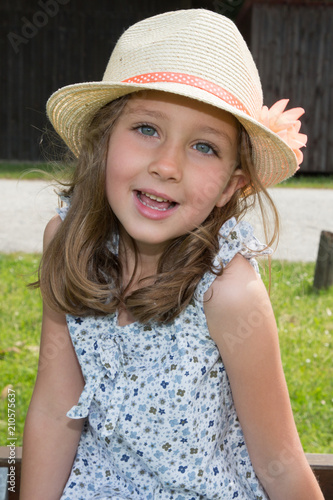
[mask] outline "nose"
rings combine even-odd
[[[156,151],[154,156],[149,165],[148,170],[151,175],[164,181],[168,181],[179,182],[182,178],[184,156],[181,153],[180,148],[176,147],[171,147],[166,144],[160,148]]]

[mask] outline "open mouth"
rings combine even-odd
[[[139,199],[142,204],[152,209],[160,211],[165,211],[169,210],[177,205],[177,203],[173,201],[154,195],[150,193],[139,191],[137,191],[136,194],[137,198]]]

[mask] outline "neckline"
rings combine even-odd
[[[140,323],[140,322],[136,320],[125,324],[123,325],[119,324],[119,313],[118,308],[115,313],[114,320],[115,320],[115,324],[118,329],[125,329],[132,326]]]

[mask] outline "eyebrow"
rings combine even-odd
[[[201,128],[200,127],[200,132],[215,136],[219,138],[221,138],[221,137],[227,140],[230,144],[231,145],[233,145],[233,142],[231,138],[228,133],[225,132],[209,126],[205,126]]]
[[[127,107],[127,110],[125,107],[125,114],[129,115],[140,114],[144,114],[149,116],[153,118],[161,118],[166,119],[168,118],[166,114],[162,112],[149,109],[142,106],[137,106],[132,108],[132,109]]]
[[[162,112],[150,109],[140,105],[132,108],[125,109],[125,114],[130,115],[143,114],[152,118],[168,119],[168,115]],[[215,137],[220,138],[227,140],[230,145],[233,146],[233,142],[230,136],[225,132],[217,129],[208,125],[206,125],[199,128],[198,133],[205,133],[210,135],[214,135]]]

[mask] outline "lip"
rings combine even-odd
[[[169,217],[178,209],[179,205],[178,203],[167,195],[156,191],[151,189],[138,189],[133,191],[133,197],[135,206],[140,215],[146,218],[153,220],[161,220],[165,219]],[[145,193],[153,195],[167,200],[173,203],[176,203],[174,207],[163,210],[159,210],[151,207],[141,202],[140,198],[138,197],[138,193]]]

